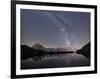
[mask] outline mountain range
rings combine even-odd
[[[30,47],[26,45],[21,45],[21,59],[25,59],[35,57],[40,57],[40,58],[47,55],[54,55],[57,54],[55,55],[59,54],[70,53],[74,53],[72,52],[74,51],[63,48],[56,48],[58,49],[52,48],[46,48],[43,46],[39,44],[37,44],[35,45],[31,47]],[[81,54],[88,58],[89,60],[90,58],[90,43],[87,44],[80,49],[76,51],[76,53]]]

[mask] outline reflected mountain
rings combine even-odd
[[[36,60],[39,60],[46,56],[50,57],[48,56],[50,56],[62,54],[69,53],[73,53],[73,51],[65,51],[61,50],[63,51],[57,49],[51,48],[44,48],[44,47],[39,45],[39,43],[37,46],[37,44],[34,46],[30,47],[26,45],[21,45],[21,60],[28,59],[28,58],[32,58]]]
[[[77,52],[78,54],[82,54],[83,55],[89,59],[90,59],[90,42],[84,46],[79,50]]]
[[[88,43],[88,44],[82,47],[83,48],[75,52],[71,51],[68,51],[64,49],[60,48],[59,50],[54,48],[45,48],[44,46],[37,44],[34,46],[30,47],[26,45],[21,45],[21,69],[30,69],[49,68],[65,67],[75,67],[86,66],[90,66],[90,58],[89,60],[90,56],[90,43]]]

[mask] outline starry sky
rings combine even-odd
[[[53,48],[65,48],[69,47],[77,49],[79,49],[83,46],[89,42],[90,42],[90,13],[88,12],[75,12],[71,11],[73,12],[65,11],[58,11],[42,10],[26,9],[21,9],[21,44],[25,44],[29,46],[31,46],[37,43],[41,44],[46,47]]]

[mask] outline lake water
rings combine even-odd
[[[31,69],[46,68],[50,68],[65,67],[76,67],[85,66],[89,66],[90,64],[89,58],[88,60],[85,56],[84,56],[80,54],[74,53],[68,53],[70,54],[66,54],[52,55],[53,56],[48,55],[44,57],[40,57],[39,60],[37,57],[29,58],[25,60],[22,60],[21,63],[21,69]]]

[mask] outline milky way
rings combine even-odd
[[[69,48],[71,44],[69,36],[71,35],[69,34],[68,34],[67,30],[70,30],[68,29],[69,25],[66,18],[66,21],[63,16],[59,15],[56,13],[50,13],[54,16],[52,17],[55,17],[57,21],[61,24],[61,31],[64,32],[64,37],[66,45],[66,48],[68,46]]]
[[[21,44],[26,44],[30,46],[31,46],[36,43],[39,43],[47,47],[53,48],[53,47],[57,48],[60,47],[67,48],[65,47],[70,47],[79,49],[80,48],[89,42],[90,42],[90,13],[75,12],[61,11],[47,11],[37,10],[21,9]]]

